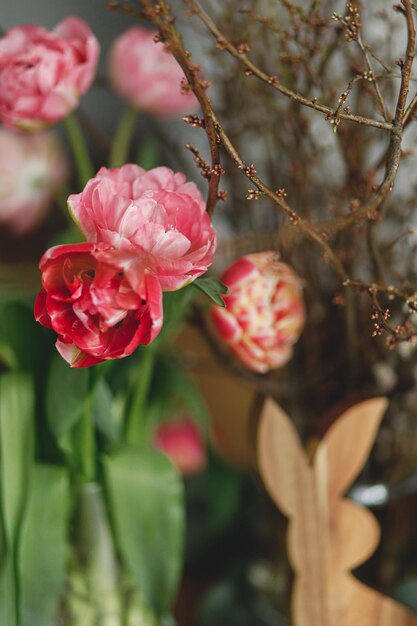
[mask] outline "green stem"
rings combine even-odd
[[[143,437],[142,436],[146,430],[144,411],[145,408],[153,373],[155,361],[155,355],[153,350],[149,348],[144,348],[142,352],[142,358],[136,370],[138,375],[131,407],[130,412],[127,419],[125,436],[127,444],[136,448],[141,445]]]
[[[81,191],[84,188],[89,179],[93,178],[95,173],[89,152],[86,143],[85,139],[77,119],[74,114],[70,114],[65,120],[65,125],[67,136],[69,141],[76,165],[78,182]]]
[[[149,137],[144,139],[139,148],[136,159],[136,163],[141,166],[144,170],[148,170],[157,166],[159,159],[160,151],[158,142],[151,137]]]
[[[122,166],[123,164],[127,162],[129,150],[136,124],[137,110],[132,107],[127,107],[120,119],[113,141],[109,158],[109,167],[113,168]]]

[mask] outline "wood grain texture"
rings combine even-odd
[[[287,542],[289,558],[296,575],[292,598],[292,626],[417,626],[417,616],[398,603],[361,583],[349,571],[362,563],[374,552],[380,537],[379,526],[372,513],[342,496],[361,470],[372,448],[380,422],[387,406],[386,398],[376,398],[355,405],[341,415],[331,427],[319,445],[312,463],[309,462],[290,419],[272,400],[267,399],[262,413],[259,430],[258,449],[260,472],[267,489],[276,504],[290,520]]]

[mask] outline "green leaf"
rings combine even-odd
[[[89,373],[87,368],[73,369],[56,353],[52,360],[50,369],[46,395],[46,410],[48,422],[53,433],[59,442],[67,434],[77,421],[83,411],[88,390],[88,379]]]
[[[49,245],[52,246],[71,244],[85,242],[86,238],[79,228],[74,225],[73,226],[57,233],[49,240]]]
[[[91,401],[91,408],[94,422],[99,431],[112,443],[119,443],[121,438],[121,427],[114,409],[115,405],[115,400],[109,386],[106,381],[102,378],[97,383],[94,388]]]
[[[161,333],[152,344],[154,346],[164,342],[171,342],[174,334],[180,329],[184,318],[188,315],[189,306],[192,301],[197,295],[196,290],[188,286],[174,292],[164,292],[163,297],[164,323]]]
[[[208,507],[207,516],[208,532],[215,535],[223,531],[232,520],[236,512],[240,502],[242,490],[242,479],[241,475],[226,464],[219,457],[212,455],[210,461],[208,469],[204,477],[206,484],[206,494]]]
[[[32,367],[38,345],[38,341],[37,330],[38,326],[34,318],[32,307],[28,305],[28,303],[16,300],[0,302],[0,359],[4,361],[10,369],[27,369]]]
[[[32,381],[26,374],[10,373],[0,376],[0,625],[17,626],[17,603],[18,585],[16,561],[16,552],[23,516],[28,495],[28,490],[33,451],[33,422],[34,400]]]
[[[154,404],[158,405],[159,422],[171,417],[176,413],[188,413],[203,429],[207,430],[208,420],[208,412],[207,407],[196,383],[182,363],[174,356],[164,353],[161,358],[157,361],[156,370],[158,375],[154,377],[151,390],[151,398]]]
[[[144,450],[137,453],[126,451],[104,459],[104,466],[111,513],[114,523],[118,545],[125,565],[131,575],[138,592],[148,606],[160,615],[168,611],[177,588],[182,568],[184,533],[184,506],[182,481],[177,471],[163,454],[152,450]]]
[[[200,278],[194,281],[191,285],[197,288],[210,298],[215,303],[220,306],[225,307],[225,303],[220,294],[228,294],[228,287],[225,285],[218,279],[214,277],[203,277],[205,278]]]
[[[140,359],[134,371],[132,401],[131,407],[126,422],[126,441],[130,447],[143,447],[144,435],[147,430],[147,403],[150,387],[154,373],[155,358],[154,349],[144,348],[140,353]]]
[[[35,465],[33,471],[31,489],[22,530],[19,553],[20,619],[19,626],[44,626],[51,623],[56,616],[65,580],[68,551],[67,531],[69,508],[69,483],[66,470],[62,468],[44,465]]]
[[[7,554],[2,557],[0,573],[0,623],[9,626],[18,626],[17,618],[16,595],[16,581],[13,562],[10,554]]]
[[[11,373],[0,376],[0,448],[2,508],[6,534],[9,545],[13,546],[17,537],[27,496],[29,475],[33,452],[33,422],[34,396],[31,378],[23,374]]]

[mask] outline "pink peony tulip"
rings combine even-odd
[[[166,167],[159,167],[146,172],[137,165],[128,164],[118,169],[101,169],[95,178],[88,182],[83,192],[69,197],[69,207],[89,241],[105,243],[112,248],[101,252],[98,258],[104,262],[116,263],[122,268],[133,287],[139,290],[144,272],[150,272],[157,277],[163,290],[176,290],[191,282],[206,271],[212,262],[216,243],[216,236],[200,193],[194,183],[186,182],[184,174],[174,173]]]
[[[128,279],[117,266],[100,262],[97,257],[106,248],[104,244],[81,243],[69,245],[56,246],[45,253],[40,262],[43,288],[38,295],[35,304],[35,317],[43,326],[53,329],[58,335],[57,348],[64,359],[74,367],[86,367],[109,359],[120,358],[131,354],[139,344],[148,344],[156,337],[162,327],[162,302],[160,285],[153,275],[145,273],[140,291],[134,289]]]
[[[14,129],[31,130],[38,130],[54,124],[65,117],[77,107],[80,96],[88,90],[94,78],[99,54],[98,42],[85,22],[75,17],[68,17],[49,32],[42,27],[34,25],[24,25],[13,28],[0,39],[0,120],[7,126]]]
[[[162,43],[155,43],[154,38],[157,33],[138,26],[134,26],[127,30],[115,40],[109,54],[109,71],[110,81],[115,91],[135,107],[161,117],[170,117],[180,115],[195,109],[197,102],[193,92],[181,93],[181,80],[185,78],[182,70],[172,55],[167,51]]]
[[[292,346],[298,339],[304,325],[305,314],[302,296],[302,284],[300,279],[289,266],[279,261],[275,252],[267,251],[242,257],[228,268],[222,277],[222,281],[229,287],[229,292],[224,298],[226,309],[216,306],[212,306],[212,318],[219,335],[230,347],[236,356],[250,369],[262,373],[285,364],[292,356]]]
[[[58,141],[52,133],[47,133],[32,135],[20,135],[0,128],[0,224],[4,224],[17,234],[23,234],[32,229],[42,218],[50,206],[54,193],[66,180],[68,176],[68,170],[66,158]]]
[[[162,451],[166,453],[173,463],[186,477],[200,472],[206,466],[206,455],[204,446],[200,432],[195,423],[190,419],[187,418],[161,424],[158,428],[155,435],[155,446]]]

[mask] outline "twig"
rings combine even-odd
[[[404,115],[403,122],[404,127],[410,123],[413,118],[414,113],[416,112],[417,104],[417,93],[416,93],[407,108]]]
[[[361,50],[365,60],[370,78],[374,87],[378,102],[384,119],[388,122],[392,119],[388,112],[381,92],[377,81],[375,75],[373,67],[371,61],[369,57],[368,51],[362,40],[360,33],[358,33],[357,38],[357,42]]]
[[[394,124],[402,124],[404,120],[404,115],[409,88],[410,77],[415,54],[415,42],[416,37],[412,4],[410,0],[401,0],[404,7],[407,26],[407,46],[405,59],[401,67],[401,71],[402,75],[400,88],[395,115],[394,120]]]
[[[334,119],[335,113],[333,109],[317,102],[316,99],[311,100],[292,90],[286,87],[279,81],[277,76],[268,75],[259,68],[249,59],[245,53],[240,51],[225,37],[212,20],[205,12],[196,0],[185,0],[186,3],[208,28],[217,41],[218,45],[221,50],[226,50],[243,65],[244,65],[250,74],[254,75],[277,91],[305,106],[321,112],[325,114],[326,118],[330,120]],[[392,129],[392,124],[341,111],[338,114],[338,118],[389,131]]]
[[[253,166],[247,166],[240,156],[223,128],[218,121],[213,111],[211,114],[216,126],[217,132],[222,141],[224,147],[239,169],[256,187],[260,191],[268,197],[277,205],[281,208],[290,220],[300,231],[318,244],[322,249],[327,258],[333,265],[339,277],[342,281],[347,279],[347,274],[342,264],[326,241],[325,233],[321,233],[316,230],[314,226],[294,211],[286,201],[283,193],[272,191],[257,175]]]

